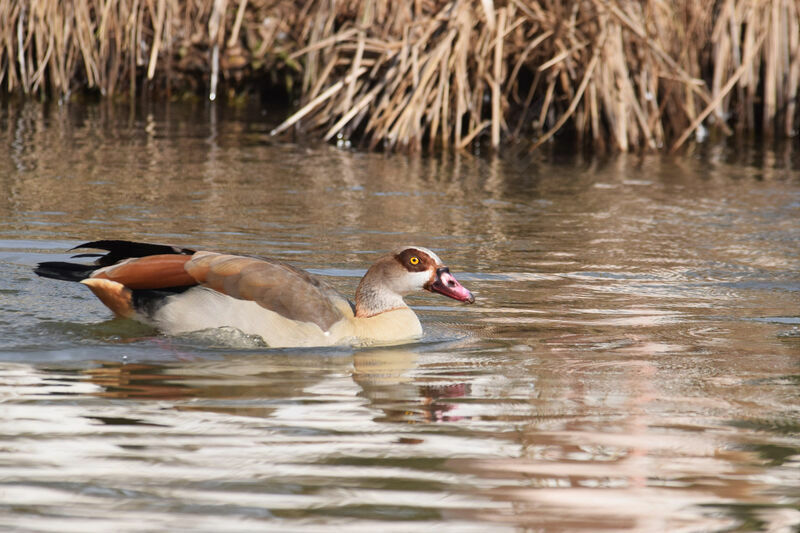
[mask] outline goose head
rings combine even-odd
[[[397,249],[376,261],[363,277],[356,292],[356,317],[370,317],[389,310],[407,307],[402,297],[417,290],[425,290],[438,293],[462,302],[473,303],[474,297],[471,292],[460,284],[436,254],[427,248],[415,246],[405,246]]]

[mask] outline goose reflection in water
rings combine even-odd
[[[465,382],[422,384],[412,376],[418,365],[419,353],[401,348],[365,350],[352,354],[319,356],[305,355],[259,355],[233,356],[218,360],[187,361],[179,363],[135,363],[103,362],[97,367],[82,371],[87,381],[101,387],[93,394],[108,398],[139,400],[143,399],[175,401],[174,408],[180,410],[198,410],[244,416],[285,418],[286,413],[280,413],[281,408],[295,411],[298,402],[348,403],[357,398],[367,398],[370,408],[379,410],[384,414],[373,417],[375,421],[414,423],[453,422],[464,418],[454,414],[457,405],[447,400],[469,396],[471,387]]]

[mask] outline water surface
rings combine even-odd
[[[410,158],[278,142],[268,136],[270,118],[248,110],[171,106],[134,112],[100,107],[25,105],[0,110],[0,325],[0,523],[4,531],[515,531],[796,531],[800,519],[800,161],[792,146],[761,150],[744,147],[703,147],[678,158],[622,156],[599,160],[539,156],[509,159],[458,156]],[[424,338],[393,348],[272,350],[230,331],[171,337],[112,316],[83,286],[37,278],[30,269],[41,260],[64,260],[75,244],[100,238],[126,238],[277,257],[322,275],[348,296],[373,258],[398,245],[410,243],[433,248],[478,299],[471,307],[425,293],[408,298],[424,324]]]

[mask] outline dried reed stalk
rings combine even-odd
[[[371,148],[412,151],[450,147],[463,148],[485,140],[499,150],[504,138],[527,136],[535,148],[568,133],[601,149],[677,149],[698,132],[760,132],[766,135],[795,135],[800,121],[797,101],[800,88],[800,0],[627,1],[623,0],[418,0],[410,3],[385,0],[41,0],[0,0],[0,83],[6,91],[63,98],[80,89],[95,89],[110,97],[126,92],[130,98],[142,89],[203,91],[214,98],[220,87],[241,90],[249,80],[268,78],[301,98],[301,108],[273,131],[274,135],[298,128],[324,138],[351,138]]]

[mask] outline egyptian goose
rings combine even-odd
[[[72,249],[89,248],[108,252],[77,254],[74,258],[96,257],[92,264],[65,262],[43,262],[34,270],[38,275],[49,278],[79,282],[88,286],[97,297],[117,315],[151,325],[170,335],[213,328],[232,327],[248,334],[261,336],[270,347],[319,346],[352,343],[392,343],[419,337],[423,329],[416,315],[403,300],[404,295],[420,289],[436,292],[462,302],[474,303],[474,296],[457,281],[435,253],[424,247],[402,247],[380,258],[366,273],[357,288],[354,305],[327,283],[303,270],[273,259],[217,253],[163,245],[116,240],[100,240],[79,245]]]

